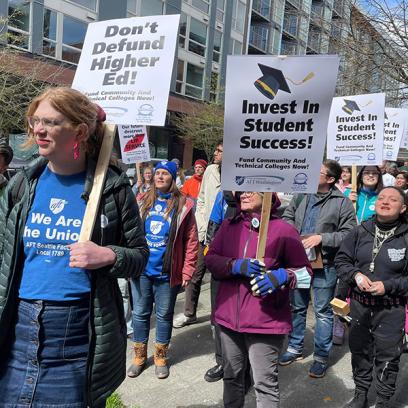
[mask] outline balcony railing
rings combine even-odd
[[[295,44],[282,42],[281,47],[281,54],[284,55],[296,55],[297,45]]]
[[[251,27],[250,32],[249,43],[259,49],[263,51],[267,52],[268,46],[268,29],[261,27],[263,28],[255,27]]]
[[[283,30],[287,32],[289,34],[295,37],[297,36],[298,30],[298,23],[297,19],[291,18],[284,18],[283,26]]]
[[[252,8],[258,13],[262,16],[268,19],[269,19],[270,15],[271,6],[270,5],[270,1],[268,0],[253,0]]]

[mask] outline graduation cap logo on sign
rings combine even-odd
[[[278,92],[280,90],[291,93],[288,83],[289,82],[295,85],[300,85],[304,83],[310,79],[314,77],[314,73],[310,72],[302,81],[298,82],[293,81],[289,78],[285,78],[282,71],[262,64],[257,64],[262,72],[263,76],[257,79],[254,83],[255,88],[269,99],[273,100]]]
[[[342,108],[343,111],[350,115],[356,110],[357,111],[361,111],[358,105],[355,101],[351,100],[344,99],[345,104]]]

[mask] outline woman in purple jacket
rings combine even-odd
[[[222,350],[224,361],[224,406],[230,408],[244,407],[245,394],[245,374],[248,355],[252,370],[258,408],[279,408],[278,366],[276,362],[285,337],[291,329],[291,314],[289,300],[289,288],[305,288],[310,287],[312,271],[298,233],[292,226],[272,214],[269,223],[264,262],[255,260],[263,196],[263,193],[245,192],[240,195],[241,211],[234,218],[225,220],[221,226],[205,258],[206,265],[215,279],[220,281],[214,314],[215,321],[220,325]],[[275,195],[273,209],[279,206],[279,201]]]

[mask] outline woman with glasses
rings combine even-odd
[[[0,202],[0,344],[0,407],[22,406],[71,408],[91,406],[104,408],[106,399],[124,379],[126,356],[126,331],[122,302],[116,278],[128,278],[141,274],[148,257],[148,251],[138,210],[127,177],[116,166],[109,166],[91,240],[77,243],[92,184],[103,133],[104,111],[79,92],[68,88],[51,88],[30,102],[27,113],[27,146],[37,145],[40,157],[13,178]]]
[[[351,182],[352,172],[352,168],[348,166],[342,166],[342,171],[340,179],[336,186],[344,195],[346,191],[350,192],[352,186]]]
[[[357,192],[349,191],[345,190],[344,195],[350,198],[354,202],[356,202],[356,211],[358,224],[372,217],[375,213],[375,203],[377,199],[379,191],[383,188],[383,184],[380,170],[378,166],[363,166],[357,177]]]
[[[205,263],[215,279],[220,281],[213,314],[215,322],[219,325],[221,342],[224,374],[224,389],[223,398],[225,407],[243,407],[245,398],[245,376],[247,361],[251,365],[258,408],[279,408],[278,363],[278,355],[283,345],[284,339],[291,329],[291,313],[289,299],[289,288],[310,288],[311,276],[311,268],[298,233],[294,227],[272,214],[279,205],[279,201],[274,194],[272,211],[269,222],[264,261],[256,260],[256,254],[263,197],[263,193],[245,192],[240,195],[240,211],[232,218],[224,220],[213,241],[205,258]]]
[[[350,315],[352,319],[349,334],[349,345],[352,356],[351,360],[355,387],[355,395],[352,401],[345,406],[348,408],[368,408],[367,395],[374,376],[376,380],[377,408],[390,408],[396,406],[389,402],[395,391],[404,332],[406,297],[408,293],[407,256],[407,244],[408,224],[406,215],[407,199],[403,191],[395,187],[385,187],[379,193],[375,205],[375,216],[357,227],[344,239],[335,259],[337,274],[340,280],[351,287]]]

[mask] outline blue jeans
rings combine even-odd
[[[156,320],[156,343],[167,344],[170,342],[172,331],[172,325],[174,310],[176,299],[180,286],[170,287],[170,282],[147,277],[143,275],[136,279],[132,279],[131,283],[133,302],[133,338],[134,342],[147,343],[150,329],[150,319],[153,309],[153,303],[155,304]]]
[[[13,408],[27,406],[39,408],[55,407],[62,408],[85,408],[86,370],[89,347],[89,299],[82,302],[70,302],[70,307],[64,302],[20,301],[18,307],[17,320],[10,335],[12,339],[11,349],[7,354],[7,359],[1,362],[0,377],[0,408]]]
[[[314,359],[323,363],[327,363],[332,344],[333,320],[333,311],[330,302],[334,296],[337,278],[334,266],[325,266],[324,269],[318,269],[314,270],[314,278],[312,282],[313,298],[313,306],[316,319],[314,341]],[[287,350],[292,353],[299,354],[303,351],[307,311],[311,295],[309,289],[296,289],[291,292],[291,298],[293,329],[289,336],[289,341]]]

